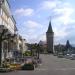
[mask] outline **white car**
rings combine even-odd
[[[69,53],[65,55],[65,58],[69,59],[70,55]]]
[[[71,54],[69,58],[73,60],[75,60],[75,50],[74,50],[70,52],[72,53]]]
[[[69,57],[71,60],[75,60],[75,54],[71,54]]]

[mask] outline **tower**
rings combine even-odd
[[[52,29],[51,22],[50,20],[48,29],[46,33],[47,45],[47,49],[48,53],[53,53],[53,47],[54,49],[53,44],[54,39],[53,41],[54,35],[54,33]]]

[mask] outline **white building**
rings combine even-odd
[[[5,38],[9,38],[2,41],[2,59],[6,58],[10,49],[13,47],[11,47],[13,43],[12,41],[11,43],[12,38],[11,40],[11,35],[13,39],[13,37],[16,32],[17,27],[16,29],[16,23],[12,15],[10,10],[10,6],[8,2],[8,0],[0,0],[0,34],[4,33],[2,32],[5,31],[4,36],[3,34],[2,39]],[[1,3],[1,1],[2,1],[2,2]],[[0,37],[1,37],[1,36],[0,35]]]
[[[14,18],[11,13],[10,8],[10,4],[9,6],[8,0],[0,0],[0,35],[1,33],[0,37],[1,39],[5,39],[0,41],[1,42],[1,46],[0,53],[1,53],[0,57],[2,57],[2,59],[0,59],[0,60],[4,60],[8,58],[11,58],[9,59],[13,58],[13,53],[14,51],[17,52],[15,51],[24,52],[26,49],[27,51],[26,40],[22,38],[19,34],[15,33],[17,32],[16,23]]]
[[[17,50],[21,51],[22,52],[26,51],[28,48],[26,44],[27,43],[25,38],[24,40],[21,35],[20,37],[19,33],[18,35],[17,33]]]

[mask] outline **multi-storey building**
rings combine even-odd
[[[22,52],[26,51],[27,49],[26,43],[26,39],[23,39],[22,36],[21,37],[18,33],[17,35],[17,50],[18,50]]]
[[[18,34],[17,34],[14,39],[15,43],[14,44],[14,50],[12,47],[13,50],[11,52],[11,56],[12,54],[11,59],[12,60],[14,61],[15,59],[15,62],[21,62],[21,60],[23,57],[23,53],[28,49],[26,44],[26,40],[21,37],[23,36],[21,36]]]
[[[14,35],[16,31],[18,29],[16,28],[16,23],[14,17],[12,15],[10,10],[10,6],[8,2],[8,0],[0,0],[0,33],[1,35],[0,35],[0,38],[1,40],[0,43],[1,43],[1,50],[0,50],[2,54],[1,55],[2,55],[2,59],[6,58],[6,57],[9,57],[7,56],[10,51],[14,46],[13,46],[14,45],[14,42],[12,42],[12,38],[14,38]],[[11,37],[11,36],[13,36]],[[2,50],[2,51],[1,50]]]
[[[17,32],[16,22],[12,14],[11,13],[10,8],[10,4],[9,6],[8,0],[0,0],[0,66],[1,64],[1,60],[4,60],[8,58],[11,59],[13,59],[13,56],[14,58],[18,55],[15,54],[15,57],[14,54],[16,52],[21,53],[25,51],[26,49],[27,51],[26,40],[21,37]]]

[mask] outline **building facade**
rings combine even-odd
[[[23,39],[22,36],[19,35],[17,31],[16,22],[10,10],[10,6],[8,2],[8,0],[0,0],[0,67],[3,60],[4,61],[7,59],[14,60],[14,59],[22,57],[22,52],[26,51],[28,48],[26,45],[26,39]]]
[[[48,29],[46,33],[47,45],[47,49],[48,53],[53,53],[54,49],[54,44],[53,46],[54,42],[53,44],[54,38],[54,33],[52,29],[51,23],[50,21]]]
[[[26,43],[27,43],[25,38],[24,40],[22,37],[22,35],[21,37],[18,33],[16,37],[17,43],[16,49],[19,51],[23,52],[27,50],[28,49]]]
[[[10,59],[14,60],[11,62],[15,62],[13,61],[17,62],[21,62],[22,57],[23,59],[23,54],[28,48],[26,44],[26,40],[22,38],[23,37],[18,34],[17,33],[14,39],[15,43],[14,45],[14,49],[10,52],[12,52],[12,58]]]
[[[14,46],[14,42],[12,41],[14,37],[14,36],[16,33],[17,28],[16,27],[16,23],[14,18],[12,14],[11,13],[10,8],[10,4],[9,6],[8,0],[0,0],[0,35],[1,33],[0,38],[0,54],[1,52],[0,57],[0,61],[5,59],[8,58],[9,53],[12,49],[13,48],[14,48],[13,44]]]

